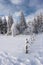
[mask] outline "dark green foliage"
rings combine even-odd
[[[6,34],[7,32],[7,22],[5,18],[4,18],[3,22],[1,18],[0,17],[0,33],[2,34]]]

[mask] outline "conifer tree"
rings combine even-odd
[[[0,34],[2,31],[2,20],[0,16]]]
[[[25,29],[26,27],[27,29],[27,26],[24,15],[22,11],[21,10],[20,18],[20,22],[21,23],[17,24],[17,28],[21,34]]]
[[[8,17],[8,25],[7,23],[8,30],[8,34],[7,32],[8,35],[11,34],[11,29],[13,22],[13,18],[10,14]]]

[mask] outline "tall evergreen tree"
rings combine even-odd
[[[11,29],[13,22],[13,18],[10,14],[8,17],[8,25],[7,23],[8,30],[8,34],[11,34]]]
[[[21,34],[25,29],[26,27],[27,29],[27,26],[24,15],[22,11],[21,10],[20,18],[20,22],[21,23],[17,24],[17,28]]]
[[[34,22],[34,31],[33,29],[34,33],[36,33],[43,32],[43,17],[41,13],[38,17],[37,15],[37,20],[35,17]]]
[[[3,25],[3,32],[4,34],[7,33],[7,22],[5,17],[4,16]]]
[[[22,11],[21,12],[20,21],[20,25],[25,27],[26,28],[27,27],[24,15]]]
[[[11,28],[12,34],[12,36],[15,36],[19,34],[19,32],[17,28],[15,23],[14,22]]]
[[[0,16],[0,34],[2,31],[2,18]]]

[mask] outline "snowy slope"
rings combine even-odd
[[[0,65],[43,65],[43,34],[39,34],[37,35],[19,35],[14,37],[10,36],[4,36],[0,35]],[[30,45],[29,51],[30,50],[28,54],[25,54],[25,39],[28,38]],[[34,36],[34,42],[33,40],[31,45],[31,37]],[[2,51],[4,52],[1,52]]]

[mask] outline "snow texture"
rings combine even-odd
[[[34,35],[19,35],[15,37],[9,36],[5,36],[3,35],[4,36],[0,35],[0,65],[43,65],[43,34],[36,34],[38,35],[32,34]],[[26,37],[29,41],[29,46],[30,44],[29,53],[27,54],[26,55],[25,51]]]

